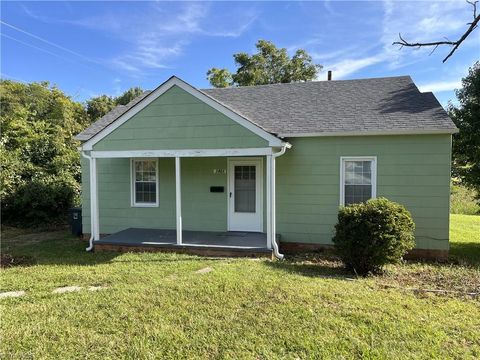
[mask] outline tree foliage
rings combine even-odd
[[[88,125],[89,120],[82,104],[74,101],[57,88],[50,86],[48,82],[25,84],[7,80],[0,80],[0,103],[2,136],[0,142],[1,182],[0,195],[2,214],[4,221],[27,225],[58,220],[75,201],[79,194],[80,169],[78,152],[76,148],[79,144],[72,137]],[[42,214],[39,209],[48,210]]]
[[[291,58],[285,48],[277,48],[272,42],[264,40],[260,40],[256,43],[257,53],[252,55],[242,52],[233,55],[237,69],[235,73],[231,73],[228,69],[211,68],[207,73],[207,78],[213,87],[246,86],[307,81],[315,79],[322,66],[314,63],[311,57],[306,51],[301,49],[297,50]]]
[[[134,99],[139,96],[143,93],[143,90],[139,87],[132,87],[121,95],[115,98],[114,99],[115,104],[118,105],[125,105],[127,104]]]
[[[461,179],[463,183],[469,187],[477,190],[477,194],[480,194],[480,62],[476,62],[469,70],[468,75],[462,79],[462,89],[455,91],[459,104],[458,106],[450,105],[449,110],[449,114],[459,130],[459,133],[454,135],[453,140],[453,174]]]
[[[117,105],[125,105],[143,92],[139,87],[131,88],[118,97],[104,95],[93,98],[82,104],[73,100],[56,87],[46,82],[25,84],[8,80],[0,80],[0,102],[1,120],[0,161],[1,165],[0,182],[0,197],[3,220],[14,225],[37,225],[63,221],[69,207],[79,202],[81,174],[78,147],[80,143],[72,138],[95,120],[103,115]]]
[[[92,122],[98,119],[103,116],[111,110],[118,105],[125,105],[129,103],[129,102],[143,93],[143,90],[139,87],[132,87],[119,96],[118,97],[114,97],[106,95],[101,95],[87,100],[86,105],[86,110],[89,117]]]
[[[113,98],[109,96],[105,95],[94,97],[86,101],[86,110],[89,117],[92,122],[100,118],[110,111],[116,106]]]

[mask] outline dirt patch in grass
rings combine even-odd
[[[459,266],[455,264],[417,263],[410,264],[389,266],[383,275],[376,277],[376,282],[381,285],[389,285],[400,288],[409,289],[431,290],[439,295],[470,296],[473,294],[480,294],[480,269],[471,268]]]
[[[5,268],[7,268],[17,266],[26,266],[31,265],[35,263],[35,259],[31,256],[19,255],[4,254],[2,253],[0,257],[0,267]]]
[[[294,255],[289,255],[284,259],[288,262],[297,264],[314,265],[324,266],[333,270],[336,269],[340,271],[344,271],[344,267],[339,257],[336,256],[332,253],[317,253],[314,252],[310,253],[305,253]]]
[[[330,254],[310,253],[296,256],[290,256],[283,264],[279,263],[276,267],[283,267],[292,272],[299,273],[309,273],[313,276],[329,276],[362,279],[372,282],[381,289],[391,288],[413,291],[420,295],[426,292],[442,296],[469,297],[475,297],[480,299],[476,294],[480,294],[480,268],[460,266],[457,261],[445,263],[429,262],[407,262],[400,264],[386,266],[382,274],[372,275],[365,278],[356,276],[356,274],[347,271],[338,257]]]

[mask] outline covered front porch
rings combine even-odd
[[[90,186],[91,242],[91,248],[97,251],[107,250],[132,251],[176,251],[207,255],[234,256],[270,256],[274,250],[278,255],[278,248],[275,235],[275,186],[274,178],[275,168],[275,155],[283,153],[282,149],[263,148],[259,149],[227,149],[158,151],[93,151],[83,156],[89,159]],[[156,187],[157,199],[153,196],[150,204],[135,204],[135,162],[150,159],[157,162],[157,183]],[[130,189],[125,185],[126,166],[130,167]],[[110,227],[113,220],[124,221],[123,225],[116,224],[117,229]],[[108,198],[117,187],[117,180],[119,187],[113,200]],[[164,218],[165,214],[174,221],[174,226],[168,224],[170,220]],[[121,205],[120,209],[111,209],[113,203]],[[112,168],[115,174],[105,173],[106,168]],[[243,196],[242,202],[237,200],[250,191],[251,197]],[[125,202],[131,195],[131,203],[128,207]],[[252,188],[245,189],[252,178]],[[142,223],[138,224],[136,215],[141,217]],[[240,190],[235,192],[238,181]],[[163,175],[158,179],[159,171]]]
[[[85,142],[81,146],[82,155],[89,163],[83,166],[82,180],[89,179],[89,185],[82,184],[84,190],[89,186],[89,198],[82,199],[84,210],[88,209],[91,235],[89,251],[108,244],[101,244],[100,234],[115,234],[118,240],[124,231],[132,229],[155,229],[152,236],[162,236],[155,246],[184,247],[204,246],[213,249],[221,238],[222,246],[241,250],[256,239],[254,235],[234,236],[228,232],[262,233],[262,247],[272,251],[280,258],[276,242],[275,199],[275,158],[283,154],[291,145],[202,91],[173,76],[118,116],[115,112],[101,119],[80,134],[77,139]],[[227,233],[223,237],[211,234],[206,236],[208,232]],[[134,236],[129,236],[130,242],[135,242]]]

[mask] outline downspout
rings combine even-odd
[[[275,200],[276,194],[276,179],[275,181],[276,173],[276,163],[275,159],[285,154],[287,148],[289,148],[292,146],[288,143],[285,143],[282,147],[280,151],[272,154],[271,171],[271,190],[272,194],[271,198],[272,206],[272,218],[271,222],[272,232],[271,230],[272,236],[272,243],[274,252],[274,256],[280,260],[284,259],[284,254],[280,254],[279,247],[276,240],[276,198]]]
[[[86,249],[87,253],[93,250],[94,232],[94,221],[95,217],[91,210],[90,219],[91,217],[91,235],[89,241],[89,245]],[[91,171],[92,161],[91,156],[85,154],[85,152],[81,150],[81,155],[85,158],[89,160],[89,172],[91,175]],[[92,177],[90,174],[90,188],[92,185]],[[91,197],[90,202],[90,204],[93,200]],[[90,209],[93,209],[92,205]]]

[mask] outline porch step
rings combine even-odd
[[[261,258],[273,258],[273,251],[266,248],[239,248],[215,246],[216,247],[168,244],[150,244],[146,245],[138,244],[120,244],[105,242],[101,240],[94,242],[94,252],[106,252],[110,251],[115,252],[169,252],[189,254],[210,257],[238,257]]]

